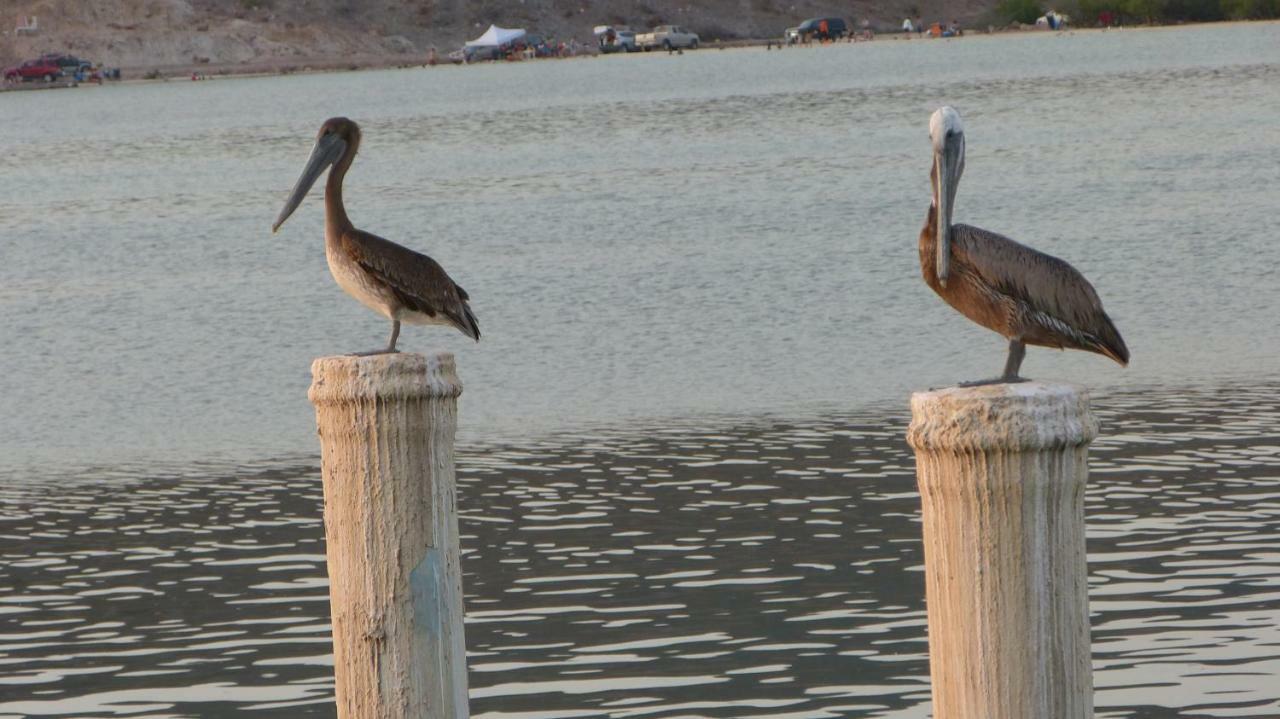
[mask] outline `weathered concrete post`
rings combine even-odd
[[[328,569],[330,584],[338,716],[342,719],[456,719],[469,717],[453,451],[457,398],[462,390],[451,353],[426,355],[409,354],[323,357],[315,360],[309,397],[315,407],[322,454]]]
[[[918,483],[922,501],[927,605],[934,718],[939,719],[1087,719],[1093,715],[1084,513],[1088,445],[1098,432],[1085,391],[1072,385],[1029,382],[914,393],[908,440],[916,454]]]

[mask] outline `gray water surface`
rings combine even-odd
[[[810,719],[930,716],[919,498],[901,412],[724,425],[688,421],[615,433],[567,434],[539,442],[460,446],[458,476],[472,710],[477,719],[627,718]],[[127,472],[0,487],[0,717],[211,717],[242,710],[258,717],[333,716],[334,708],[320,481],[315,465],[281,463],[249,468],[156,468],[145,478]],[[1280,384],[1169,392],[1149,390],[1097,398],[1104,433],[1093,447],[1086,502],[1097,717],[1130,719],[1275,718],[1280,704]]]
[[[1280,23],[862,44],[771,52],[755,49],[500,65],[112,86],[63,92],[11,93],[0,99],[0,259],[0,466],[264,458],[315,452],[306,390],[312,357],[382,346],[388,324],[340,292],[324,267],[319,189],[275,237],[268,231],[325,117],[344,113],[364,124],[365,138],[345,195],[355,224],[435,256],[470,293],[485,336],[479,346],[442,329],[407,328],[405,350],[451,349],[459,353],[464,437],[502,438],[633,419],[847,409],[905,397],[910,389],[991,375],[1003,367],[1004,341],[953,313],[919,279],[916,241],[929,199],[928,113],[947,102],[965,113],[969,156],[955,219],[999,231],[1072,261],[1093,281],[1134,354],[1126,371],[1101,358],[1032,349],[1025,372],[1100,386],[1192,383],[1273,373],[1280,346],[1276,194],[1280,172]]]
[[[920,282],[915,242],[928,202],[928,113],[946,101],[965,113],[969,156],[955,219],[1006,233],[1071,261],[1094,282],[1134,353],[1129,369],[1083,353],[1029,352],[1026,374],[1079,381],[1092,388],[1104,429],[1092,452],[1087,504],[1097,713],[1100,718],[1280,717],[1280,288],[1276,192],[1280,179],[1280,24],[851,44],[780,52],[748,50],[488,66],[131,85],[0,95],[0,717],[333,716],[333,691],[319,474],[312,412],[305,398],[312,357],[379,346],[388,328],[334,286],[324,265],[318,192],[274,238],[268,230],[325,116],[350,114],[367,133],[345,194],[355,224],[434,255],[471,292],[485,337],[478,346],[440,330],[407,328],[403,348],[455,350],[464,382],[458,462],[472,708],[477,719],[926,717],[930,713],[917,496],[904,431],[908,390],[993,374],[1003,365],[1003,341],[950,311]]]

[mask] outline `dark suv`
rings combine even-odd
[[[92,67],[92,63],[86,60],[81,59],[71,55],[59,53],[50,53],[40,57],[39,59],[59,66],[66,74],[74,74],[82,70],[86,70]]]
[[[823,41],[840,39],[848,33],[848,26],[844,19],[833,17],[827,18],[814,18],[806,20],[798,26],[797,33],[802,41],[814,40]]]

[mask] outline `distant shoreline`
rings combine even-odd
[[[193,75],[200,80],[243,78],[387,69],[427,68],[426,53],[389,53],[376,55],[356,56],[263,59],[231,63],[191,63],[168,65],[137,65],[120,67],[125,82],[159,82],[191,80]],[[1076,33],[1154,31],[1210,26],[1280,23],[1276,20],[1242,20],[1217,22],[1122,26],[1105,28],[1093,27],[1070,27],[1065,30],[1047,30],[1026,26],[1019,28],[969,29],[966,35],[958,38],[924,38],[914,33],[893,32],[877,34],[873,40],[840,41],[832,44],[863,44],[867,42],[950,40],[1003,37],[1024,37],[1030,35],[1072,35]],[[701,53],[718,50],[763,48],[771,44],[779,51],[817,50],[820,46],[783,47],[776,38],[755,38],[724,41],[710,41],[691,53]],[[0,92],[68,88],[98,84],[91,82],[78,83],[65,78],[53,83],[25,82],[0,84]],[[585,51],[572,57],[511,61],[506,62],[541,62],[599,57],[602,53],[588,45]],[[456,64],[447,60],[438,61],[436,67],[445,67]],[[486,61],[478,64],[504,64],[505,61]]]

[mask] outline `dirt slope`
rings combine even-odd
[[[419,60],[430,46],[448,52],[494,23],[508,27],[520,27],[558,39],[590,43],[592,25],[610,23],[645,28],[661,23],[683,24],[701,34],[704,40],[773,37],[805,17],[831,14],[845,17],[856,27],[864,18],[880,29],[898,27],[905,16],[922,13],[926,20],[958,20],[972,25],[987,13],[995,0],[647,0],[0,0],[0,61],[7,62],[49,51],[65,51],[129,70],[199,66],[266,70],[332,64],[382,64]],[[12,29],[18,16],[37,15],[40,29],[36,36],[16,36]]]

